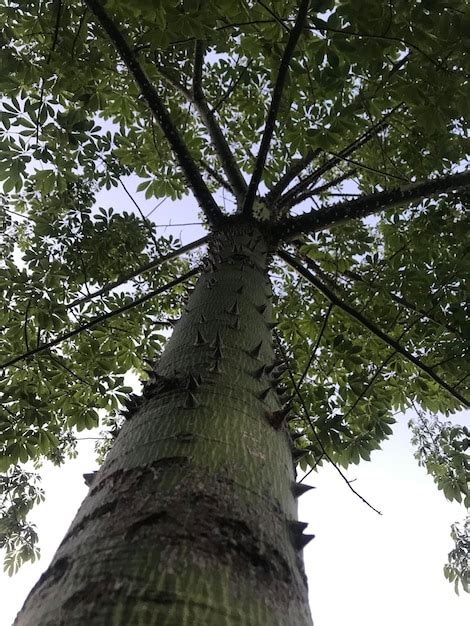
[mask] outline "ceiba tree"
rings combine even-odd
[[[102,469],[88,479],[90,490],[51,564],[31,592],[15,624],[232,624],[304,626],[311,623],[301,551],[312,535],[297,517],[297,499],[309,486],[296,480],[295,464],[306,470],[330,461],[338,470],[366,458],[390,435],[395,413],[414,406],[419,417],[413,428],[418,457],[447,497],[469,505],[469,430],[434,417],[466,406],[469,325],[464,313],[468,221],[465,214],[470,175],[465,169],[469,19],[464,0],[451,2],[262,0],[48,1],[0,2],[2,71],[1,152],[6,229],[1,284],[4,291],[0,433],[3,504],[1,534],[8,568],[35,556],[35,532],[25,515],[41,495],[35,476],[22,464],[47,458],[59,463],[74,453],[78,431],[103,423],[107,430]],[[209,235],[183,248],[173,239],[160,236],[127,187],[138,177],[146,198],[194,196]],[[468,588],[467,534],[455,527],[456,545],[445,576]],[[116,186],[132,199],[137,215],[96,208],[98,191]],[[142,395],[129,397],[122,376],[131,367],[145,377]],[[204,256],[183,256],[202,245],[208,247]],[[160,329],[175,326],[168,342]]]

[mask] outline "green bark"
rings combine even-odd
[[[205,269],[162,356],[134,414],[124,426],[52,562],[33,589],[15,623],[22,626],[72,625],[271,626],[306,626],[311,624],[301,549],[306,539],[297,518],[291,443],[284,423],[279,421],[281,405],[275,388],[276,374],[271,324],[271,288],[267,274],[269,247],[259,231],[239,225],[214,236]]]

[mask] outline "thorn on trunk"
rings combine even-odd
[[[259,359],[260,356],[263,343],[262,341],[252,350],[247,352],[247,354],[253,358],[258,359]]]
[[[191,409],[195,408],[200,405],[199,404],[195,396],[190,392],[188,392],[185,399],[184,408]]]
[[[201,346],[207,344],[207,340],[206,340],[201,332],[201,331],[198,330],[196,339],[193,345],[196,346]]]
[[[268,387],[257,396],[259,400],[264,401],[267,397],[272,388]]]
[[[241,326],[240,324],[240,320],[239,316],[237,316],[234,321],[229,327],[233,330],[240,330]]]
[[[90,488],[95,480],[97,472],[98,471],[93,471],[95,472],[85,473],[83,475],[84,481],[86,485],[86,486]]]
[[[276,430],[280,430],[285,422],[287,421],[287,417],[290,411],[290,406],[272,412],[268,412],[266,415],[267,418],[272,427]]]
[[[265,303],[264,303],[260,305],[255,307],[258,312],[262,315],[263,315],[267,308],[267,304]]]
[[[209,346],[219,348],[221,349],[223,347],[223,343],[221,335],[219,330],[217,330],[216,335],[214,339]]]
[[[191,372],[190,372],[187,380],[186,387],[186,388],[190,390],[194,390],[200,387],[200,380]]]
[[[259,381],[263,376],[265,372],[266,366],[264,365],[252,373],[252,377]]]
[[[305,483],[301,483],[293,482],[292,485],[292,491],[294,498],[298,498],[299,497],[310,490],[315,488],[314,486],[308,485]]]
[[[227,311],[227,313],[235,315],[239,315],[240,312],[239,309],[238,301],[236,299],[234,303]]]
[[[288,522],[289,533],[291,540],[292,544],[296,550],[301,550],[313,539],[315,535],[311,534],[303,534],[303,532],[309,524],[293,520]]]
[[[210,367],[209,370],[210,373],[219,374],[221,373],[220,365],[220,361],[216,359]]]
[[[214,359],[218,360],[217,361],[222,358],[222,351],[220,346],[216,346],[214,349],[213,355],[212,355]]]

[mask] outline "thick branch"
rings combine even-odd
[[[94,14],[132,75],[163,133],[170,145],[198,203],[208,220],[213,225],[219,224],[223,219],[223,215],[209,191],[196,164],[191,155],[182,137],[173,122],[168,111],[153,85],[148,78],[122,33],[110,17],[99,0],[85,0],[86,4]]]
[[[256,159],[252,176],[248,188],[242,212],[247,216],[251,215],[254,202],[264,169],[275,127],[286,79],[290,64],[293,55],[298,41],[303,29],[309,6],[311,0],[301,0],[299,9],[295,23],[291,31],[281,60],[265,125],[259,151]]]
[[[361,313],[344,301],[334,292],[309,271],[295,258],[283,251],[278,251],[278,255],[322,293],[334,304],[354,319],[411,363],[437,383],[440,387],[444,389],[455,399],[466,407],[470,406],[470,402],[453,387],[446,382],[429,367],[411,353],[394,339],[380,329],[376,324],[365,317]]]
[[[174,259],[190,251],[203,245],[209,241],[209,236],[204,237],[154,260],[147,264],[140,267],[133,271],[123,275],[114,282],[109,283],[100,289],[86,296],[77,299],[66,305],[67,309],[80,305],[100,296],[125,283],[129,280],[147,271],[155,268],[167,261]]]
[[[53,340],[39,346],[0,364],[0,369],[8,367],[36,354],[41,353],[84,331],[89,329],[111,318],[135,307],[187,280],[195,275],[200,271],[200,267],[196,267],[178,278],[170,281],[161,287],[133,301],[126,305],[96,317],[74,329],[60,335]]]
[[[459,190],[470,186],[470,171],[412,183],[408,185],[358,197],[357,199],[343,202],[328,206],[318,211],[314,211],[290,218],[278,225],[279,235],[284,239],[303,233],[310,233],[323,230],[348,220],[363,218],[374,213],[380,212],[396,206],[418,201],[424,198],[442,193]]]
[[[195,46],[192,95],[192,100],[210,136],[232,190],[237,200],[238,205],[242,206],[246,191],[246,183],[237,164],[232,152],[219,125],[216,120],[213,112],[209,107],[202,91],[202,72],[205,47],[201,41],[196,41]]]

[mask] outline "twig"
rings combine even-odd
[[[343,149],[336,155],[311,173],[286,193],[276,204],[283,208],[285,206],[290,208],[296,204],[296,196],[311,184],[318,180],[323,175],[348,157],[371,140],[376,135],[378,131],[383,129],[389,124],[389,119],[397,110],[403,106],[401,102],[384,115],[380,121],[368,128],[365,132]]]
[[[383,514],[373,506],[351,486],[351,481],[349,481],[342,471],[326,451],[323,444],[318,436],[313,422],[312,421],[304,399],[299,387],[294,378],[291,370],[289,366],[285,352],[279,339],[276,334],[277,343],[282,354],[289,373],[289,376],[302,406],[305,418],[312,431],[312,433],[321,449],[323,455],[332,465],[339,474],[351,491],[365,504],[375,512],[380,515]],[[321,457],[316,462],[316,466],[321,458]]]
[[[319,333],[316,342],[309,359],[299,380],[297,384],[299,388],[300,388],[311,367],[314,360],[320,343],[326,329],[327,324],[331,313],[335,303],[330,302]]]
[[[143,213],[140,207],[132,195],[127,188],[122,180],[121,176],[118,176],[118,180],[126,194],[134,205],[138,211],[143,221],[146,226],[149,233],[150,237],[154,243],[155,249],[158,253],[158,244],[153,232],[151,223],[149,219]]]

